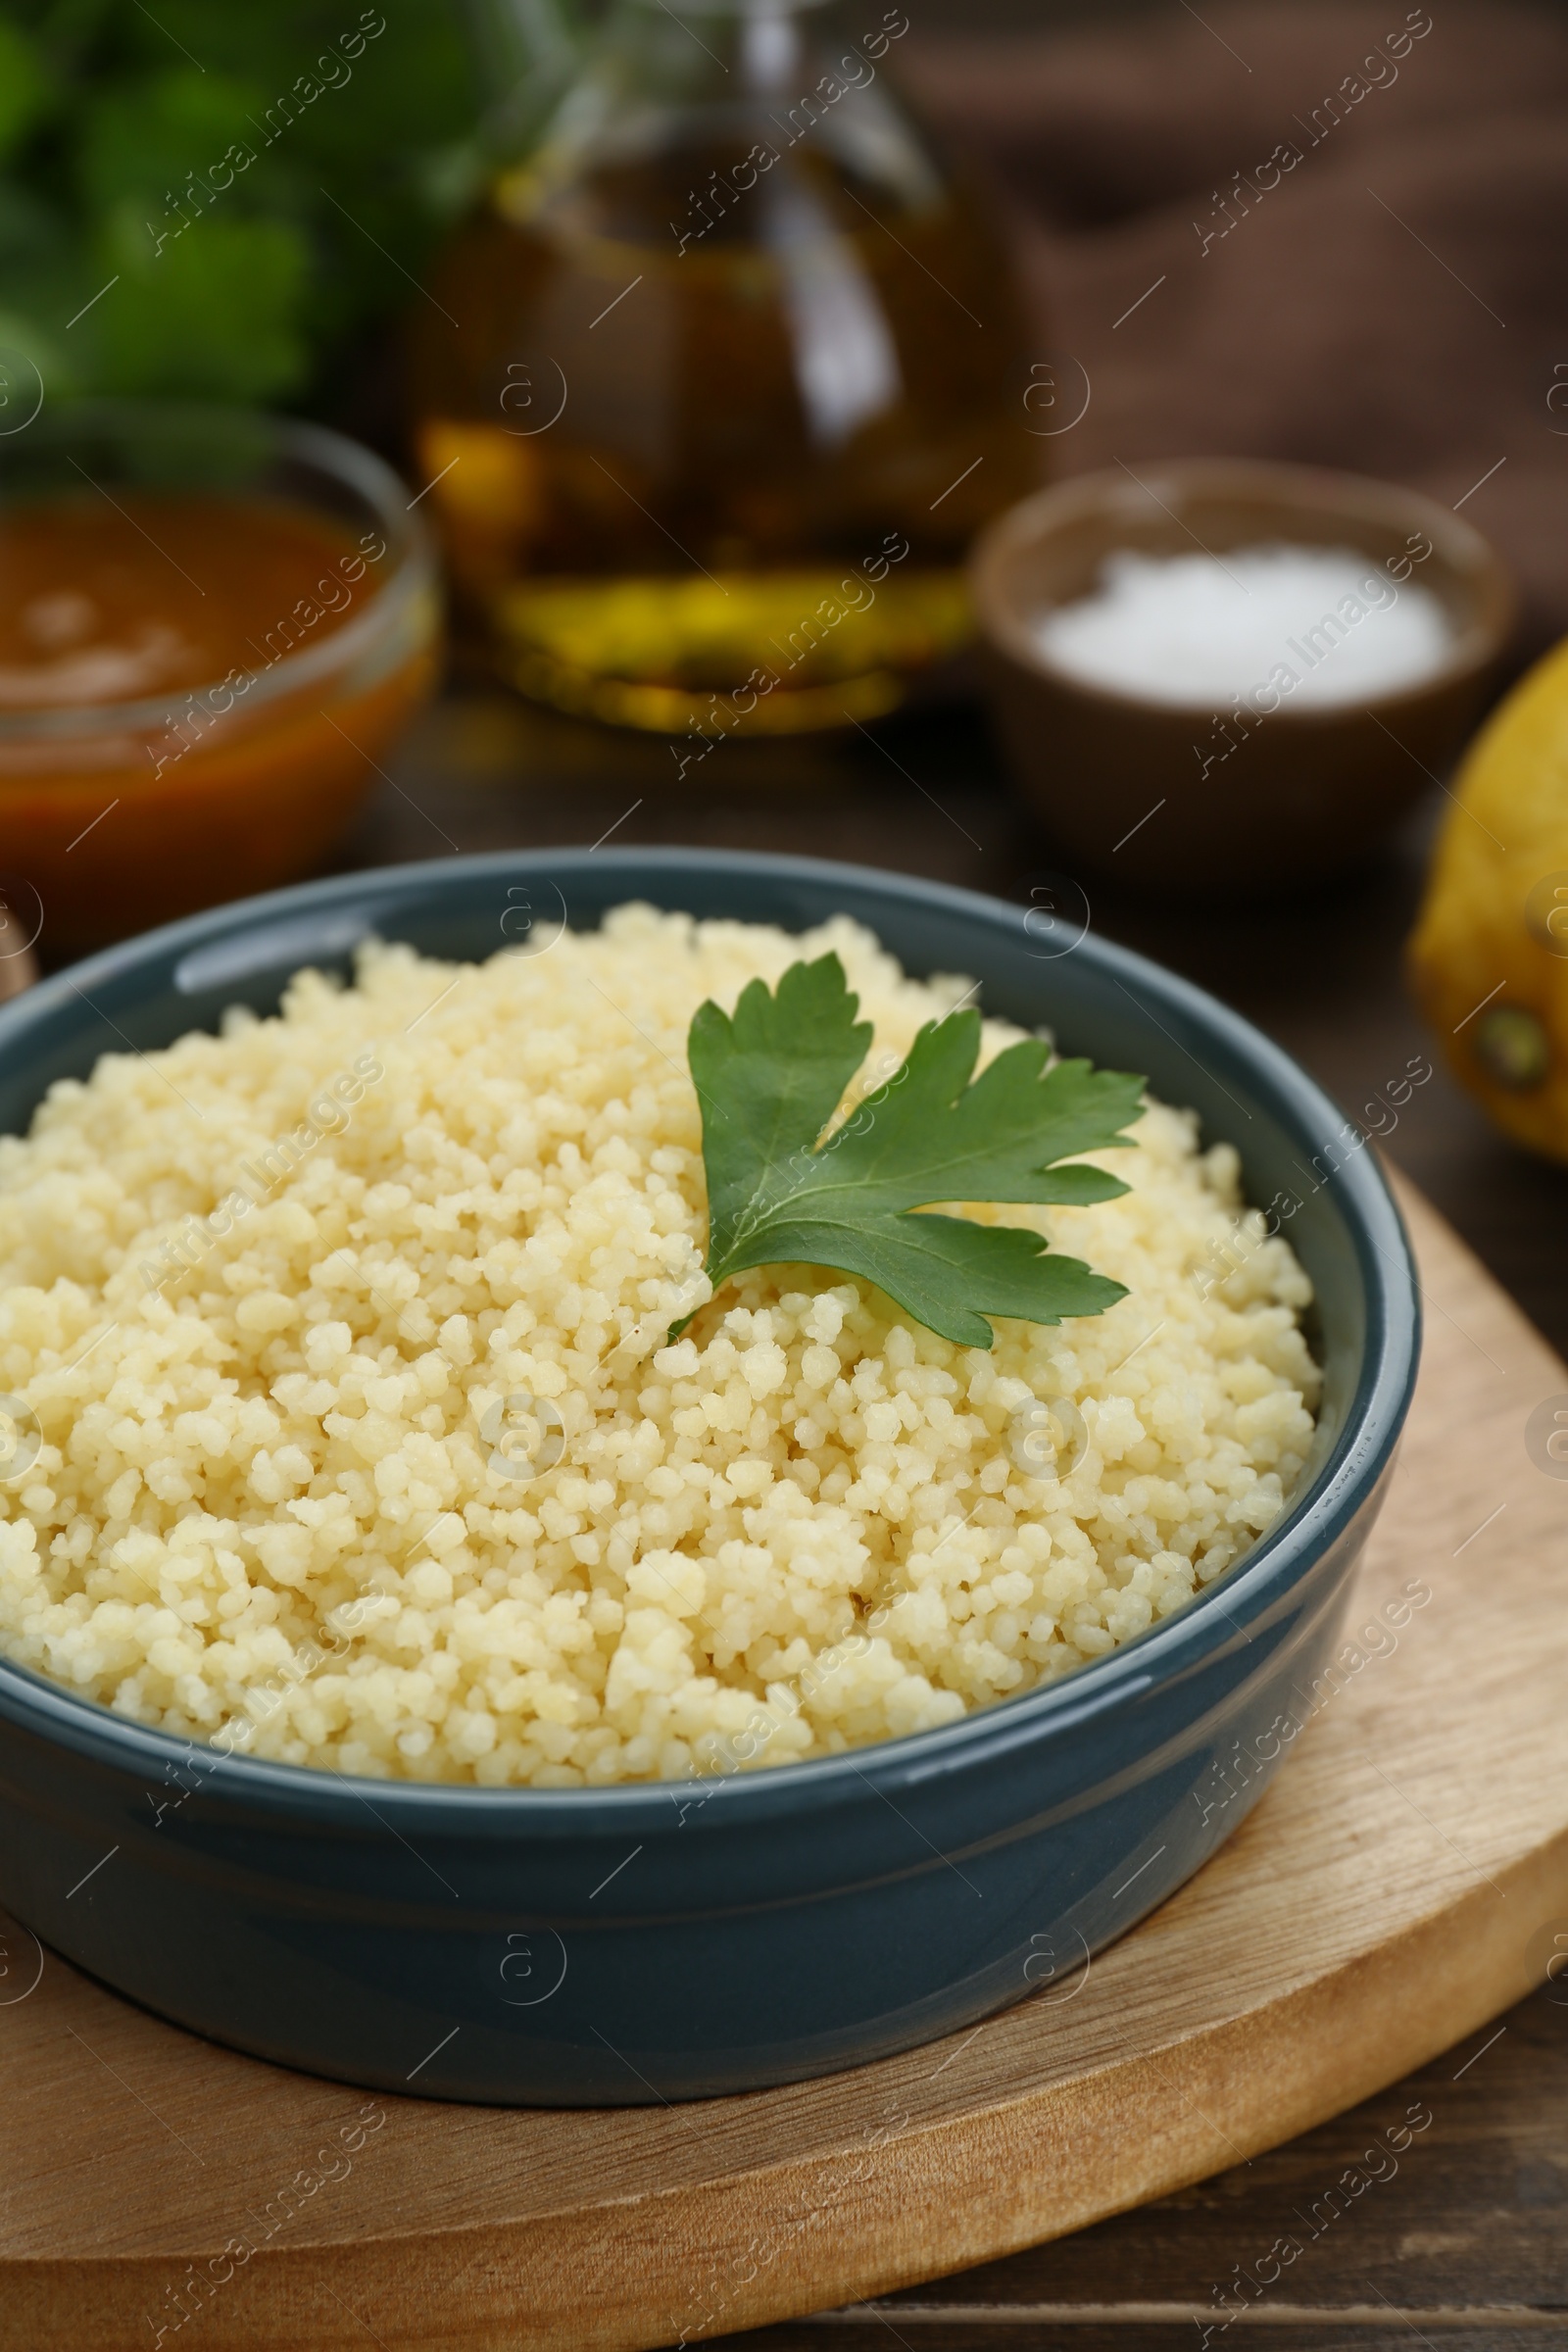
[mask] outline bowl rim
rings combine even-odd
[[[128,1719],[0,1653],[0,1719],[101,1766],[159,1774],[172,1759],[213,1770],[206,1796],[316,1829],[366,1831],[362,1812],[482,1839],[528,1833],[553,1838],[679,1827],[686,1808],[758,1821],[795,1813],[814,1794],[820,1812],[1004,1760],[1176,1681],[1213,1652],[1247,1644],[1254,1625],[1344,1533],[1391,1465],[1416,1380],[1421,1327],[1420,1290],[1408,1236],[1380,1164],[1363,1150],[1325,1181],[1353,1248],[1366,1298],[1366,1345],[1354,1394],[1330,1449],[1276,1526],[1179,1611],[1056,1681],[991,1703],[938,1728],[758,1771],[562,1788],[373,1779],[223,1751]],[[1009,930],[1029,910],[983,893],[850,862],[743,851],[637,846],[610,853],[580,849],[513,850],[356,870],[226,904],[106,948],[0,1005],[0,1054],[16,1054],[36,1022],[141,966],[175,968],[198,950],[318,914],[370,913],[361,938],[416,901],[510,880],[566,884],[593,876],[600,905],[606,875],[622,875],[626,896],[676,906],[683,877],[761,878],[824,890],[849,886],[888,901]],[[1339,1124],[1339,1106],[1286,1052],[1208,993],[1134,951],[1089,933],[1075,946],[1127,989],[1148,1018],[1145,996],[1241,1055],[1285,1115]]]
[[[983,528],[970,555],[968,574],[982,636],[991,649],[1035,679],[1110,712],[1185,722],[1221,707],[1211,699],[1178,703],[1082,677],[1054,661],[1035,639],[1007,582],[1007,568],[1021,550],[1115,502],[1122,505],[1151,478],[1183,497],[1252,495],[1321,514],[1335,508],[1350,521],[1383,512],[1423,530],[1449,571],[1472,583],[1476,609],[1465,629],[1454,636],[1439,667],[1401,687],[1323,705],[1281,703],[1256,717],[1307,734],[1345,726],[1370,711],[1396,714],[1485,673],[1502,653],[1518,617],[1520,593],[1498,551],[1474,525],[1423,492],[1378,477],[1270,459],[1195,457],[1151,460],[1139,473],[1106,467],[1051,484],[1006,509]]]
[[[361,608],[328,636],[261,666],[218,677],[127,702],[48,705],[0,710],[0,748],[91,744],[104,737],[164,733],[198,708],[214,723],[239,710],[241,716],[354,665],[391,628],[412,598],[434,591],[437,575],[433,540],[423,517],[405,502],[407,486],[389,465],[369,448],[326,426],[282,413],[208,402],[98,397],[69,401],[51,414],[45,430],[64,442],[98,425],[117,428],[238,425],[265,437],[271,455],[293,458],[351,489],[370,509],[394,564]],[[0,455],[0,514],[9,507],[4,460]],[[209,698],[226,690],[231,698],[227,710],[213,710]],[[18,780],[29,792],[37,788],[31,775]],[[0,793],[14,780],[0,775]]]

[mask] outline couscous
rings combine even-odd
[[[841,918],[808,936],[630,906],[542,952],[443,966],[397,945],[366,947],[352,987],[302,971],[272,1019],[242,1011],[155,1054],[106,1054],[87,1081],[56,1084],[25,1138],[0,1141],[0,1387],[14,1435],[0,1484],[0,1649],[128,1718],[223,1749],[356,1775],[561,1788],[764,1767],[937,1726],[1077,1668],[1188,1603],[1278,1518],[1308,1456],[1319,1377],[1299,1323],[1311,1290],[1291,1250],[1242,1203],[1232,1148],[1200,1149],[1193,1115],[1150,1101],[1130,1149],[1100,1155],[1132,1189],[1092,1208],[972,1208],[978,1217],[1029,1224],[1128,1288],[1109,1311],[1050,1327],[1003,1319],[990,1351],[943,1341],[864,1284],[802,1266],[749,1271],[707,1304],[704,1157],[685,1037],[697,1005],[834,949],[876,1030],[867,1083],[970,990],[966,979],[910,981],[869,934]],[[983,1059],[1018,1034],[988,1019]]]

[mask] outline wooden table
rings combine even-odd
[[[1522,2352],[1568,2344],[1568,1982],[1538,1994],[1446,2057],[1337,2122],[1187,2192],[1045,2247],[923,2288],[722,2343],[776,2348],[901,2344],[928,2352],[998,2352],[1010,2345],[1099,2352],[1159,2352],[1200,2342],[1192,2314],[1353,2158],[1374,2131],[1423,2097],[1437,2120],[1421,2153],[1294,2270],[1291,2306],[1270,2302],[1227,2331],[1234,2346],[1260,2339],[1300,2352],[1390,2352],[1423,2342],[1446,2352]],[[872,736],[791,744],[721,743],[679,785],[669,745],[558,722],[495,693],[470,688],[434,710],[408,741],[343,858],[351,865],[518,845],[647,841],[783,850],[894,867],[1022,900],[1054,868],[1053,853],[1010,798],[979,721],[960,706],[887,722]],[[1133,903],[1091,883],[1093,924],[1211,987],[1296,1054],[1352,1114],[1432,1045],[1401,985],[1399,959],[1418,888],[1431,813],[1336,890],[1250,908]],[[1512,1152],[1441,1068],[1413,1096],[1390,1144],[1399,1161],[1560,1350],[1568,1351],[1568,1177]]]

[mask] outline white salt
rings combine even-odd
[[[1415,685],[1441,668],[1452,640],[1445,610],[1433,592],[1351,548],[1268,544],[1213,555],[1198,552],[1163,558],[1124,550],[1106,559],[1095,593],[1036,616],[1035,639],[1054,663],[1082,681],[1163,704],[1209,708],[1270,688],[1254,708],[1350,703]],[[1406,572],[1419,556],[1397,560]]]

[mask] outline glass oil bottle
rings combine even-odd
[[[412,352],[416,449],[461,602],[481,623],[500,671],[526,694],[574,715],[668,733],[797,732],[875,718],[971,635],[960,560],[979,523],[1032,486],[1034,444],[1023,427],[1021,333],[1011,276],[981,205],[949,175],[891,86],[887,67],[908,20],[874,0],[617,0],[526,159],[501,170],[428,283]]]

